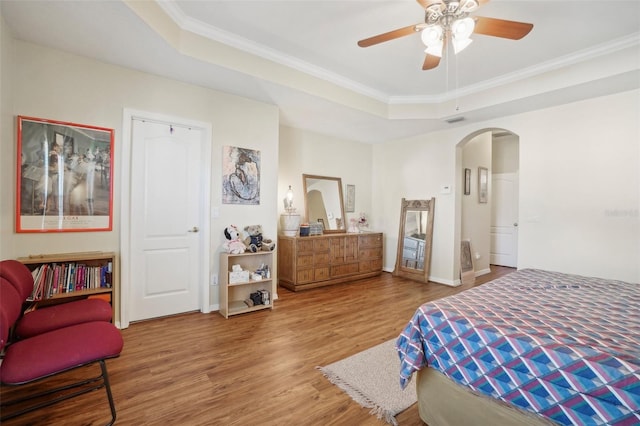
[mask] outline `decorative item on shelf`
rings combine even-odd
[[[229,273],[229,284],[235,284],[243,282],[249,282],[250,273],[249,271],[243,270],[241,266],[236,264],[232,266],[232,270]]]
[[[299,234],[301,237],[310,235],[310,226],[307,222],[306,224],[302,224],[300,225]]]
[[[255,253],[259,251],[273,251],[275,248],[275,242],[272,240],[263,236],[262,226],[258,224],[259,225],[253,225],[245,226],[244,230],[247,235],[244,241],[244,245],[247,247],[247,251]]]
[[[228,253],[233,254],[240,254],[246,252],[246,246],[240,238],[240,233],[235,225],[231,225],[224,229],[224,233],[226,240],[223,245],[223,249]]]
[[[284,200],[286,214],[281,215],[283,234],[286,236],[294,237],[297,235],[299,228],[301,219],[300,215],[296,213],[296,210],[293,206],[293,192],[290,184],[286,196]]]
[[[368,221],[365,213],[361,212],[358,219],[357,226],[359,231],[362,232],[363,230],[363,228],[367,228],[368,226]]]
[[[262,289],[257,291],[250,294],[248,298],[243,301],[249,307],[260,305],[270,305],[270,293],[266,290]]]
[[[266,278],[264,279],[269,279],[270,277],[270,270],[268,265],[265,265],[264,263],[256,270],[256,274],[260,276],[261,278],[259,279]]]
[[[359,233],[364,232],[363,229],[368,227],[368,221],[365,213],[361,212],[358,218],[351,218],[349,222],[350,223],[349,227],[347,231],[349,233]]]
[[[312,222],[310,223],[309,224],[309,234],[310,236],[317,235],[322,235],[324,231],[323,223],[319,222]]]

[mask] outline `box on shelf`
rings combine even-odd
[[[322,235],[323,233],[324,228],[321,222],[311,222],[309,225],[309,235]]]
[[[231,284],[243,282],[247,282],[249,281],[250,271],[246,271],[242,270],[244,271],[230,271],[229,274],[229,284]]]

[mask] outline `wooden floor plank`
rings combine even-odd
[[[117,425],[385,425],[349,398],[345,393],[325,379],[315,367],[329,364],[398,336],[420,304],[460,292],[473,286],[450,287],[433,283],[422,284],[383,273],[378,277],[295,293],[279,287],[274,310],[259,311],[226,319],[218,314],[190,313],[132,324],[122,332],[125,344],[121,357],[107,361],[118,416]],[[4,423],[5,426],[34,424],[43,425],[104,425],[110,418],[105,392],[100,390]],[[52,382],[99,373],[95,366],[71,372],[29,388],[48,386]],[[398,416],[400,426],[423,425],[415,405]],[[491,266],[492,272],[477,279],[475,286],[508,273],[514,269]],[[2,387],[1,399],[24,393],[24,388]]]

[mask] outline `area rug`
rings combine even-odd
[[[399,382],[399,370],[400,362],[395,347],[395,339],[394,339],[324,367],[317,367],[329,380],[347,393],[351,398],[362,406],[371,409],[371,413],[391,424],[397,426],[395,416],[417,402],[415,381],[411,381],[405,390],[401,389]]]

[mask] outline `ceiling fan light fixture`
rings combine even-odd
[[[454,39],[456,38],[452,39],[452,43],[455,55],[456,54],[457,54],[463,50],[470,45],[473,41],[473,40],[469,38],[463,39]]]
[[[436,44],[428,46],[427,47],[424,52],[429,55],[435,56],[440,58],[442,57],[443,49],[443,43],[438,43],[440,44]]]
[[[451,30],[452,36],[454,40],[462,40],[469,39],[474,30],[475,22],[471,17],[467,17],[462,19],[458,19],[453,22],[451,26]]]
[[[432,25],[425,27],[422,31],[421,36],[422,42],[427,46],[431,46],[437,44],[442,44],[443,28],[438,25]]]

